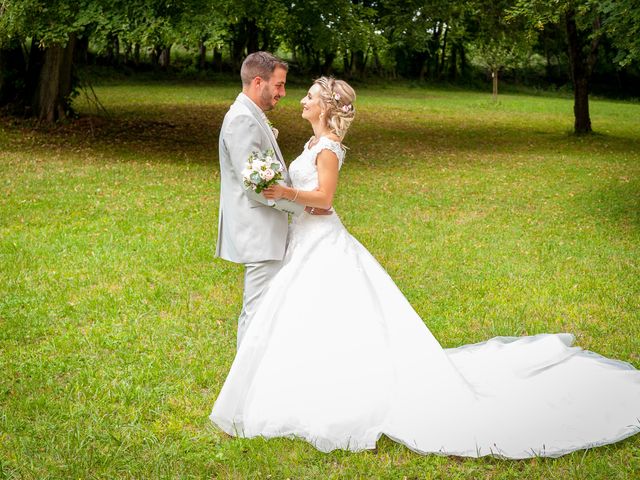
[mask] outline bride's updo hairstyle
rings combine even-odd
[[[313,83],[321,87],[321,96],[324,108],[324,114],[328,125],[332,132],[342,139],[345,136],[348,129],[355,116],[355,107],[352,103],[356,100],[356,95],[354,90],[347,82],[329,77],[322,76]]]

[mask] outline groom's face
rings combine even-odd
[[[273,109],[280,99],[286,95],[285,87],[287,71],[282,68],[277,67],[272,74],[268,81],[262,80],[260,85],[262,89],[260,93],[260,97],[261,107],[263,111],[269,111]]]

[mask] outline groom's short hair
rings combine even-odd
[[[243,86],[249,85],[254,78],[258,76],[268,81],[274,71],[278,67],[288,71],[288,64],[284,61],[276,57],[271,53],[263,51],[258,51],[247,56],[243,62],[240,73]]]

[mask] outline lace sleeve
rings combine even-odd
[[[323,150],[328,150],[334,153],[337,157],[339,161],[339,168],[341,168],[344,161],[345,151],[344,147],[338,142],[332,140],[326,137],[322,137],[316,146],[317,150],[316,156]]]

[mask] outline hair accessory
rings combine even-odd
[[[347,113],[353,109],[353,108],[352,104],[346,104],[342,106],[341,109],[344,113]]]
[[[340,94],[336,92],[332,92],[332,98],[336,101],[340,101],[341,96],[340,95]]]

